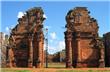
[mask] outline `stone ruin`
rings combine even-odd
[[[105,49],[105,65],[106,67],[110,67],[110,32],[109,32],[105,34],[104,33],[103,38]]]
[[[88,11],[86,7],[77,7],[73,9],[72,9],[67,13],[66,17],[66,21],[67,23],[65,27],[68,29],[64,32],[65,36],[66,54],[66,66],[67,68],[74,67],[104,67],[104,47],[102,41],[100,41],[98,34],[98,27],[99,29],[97,22],[97,20],[93,18],[89,15],[90,12]]]
[[[88,11],[86,7],[76,7],[68,12],[66,16],[66,21],[67,23],[65,27],[68,29],[63,33],[65,34],[66,54],[66,66],[67,68],[76,67],[104,67],[105,65],[104,56],[105,58],[104,50],[104,46],[102,42],[99,38],[98,33],[98,28],[97,20],[93,18],[89,15],[90,12]],[[35,7],[30,9],[22,16],[23,17],[18,19],[18,24],[12,30],[9,39],[9,45],[7,46],[6,55],[6,59],[7,67],[30,67],[42,68],[44,65],[44,46],[43,48],[44,42],[44,36],[42,28],[43,28],[43,21],[45,20],[44,13],[41,7]],[[105,44],[106,42],[106,35],[105,37]],[[108,57],[110,56],[108,52]],[[109,58],[108,60],[110,61]],[[109,48],[108,49],[109,51]]]
[[[7,67],[33,67],[40,68],[44,66],[44,46],[43,48],[44,42],[44,36],[42,28],[43,28],[43,21],[45,20],[44,13],[41,7],[36,7],[32,8],[27,11],[26,12],[23,17],[18,19],[18,23],[15,27],[15,28],[12,29],[11,34],[9,40],[9,45],[7,47],[7,53],[6,57],[7,63]]]

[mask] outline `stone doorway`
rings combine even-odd
[[[7,63],[8,67],[28,67],[32,68],[34,66],[38,68],[42,68],[44,63],[44,46],[43,48],[44,42],[44,36],[42,28],[43,28],[43,21],[45,20],[44,13],[41,7],[35,7],[33,8],[32,8],[26,11],[26,12],[22,17],[18,19],[18,23],[11,31],[11,33],[9,39],[9,45],[10,49],[7,50]]]
[[[86,7],[77,7],[73,9],[72,9],[67,13],[66,20],[67,23],[65,27],[67,28],[67,29],[64,34],[65,34],[66,54],[66,66],[67,68],[76,67],[104,67],[104,49],[102,41],[100,41],[98,34],[98,27],[97,20],[93,18],[92,19],[90,15],[89,14],[90,12],[88,11]]]

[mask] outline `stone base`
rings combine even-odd
[[[37,63],[36,66],[36,68],[41,68],[41,66],[42,68],[41,63]]]
[[[32,63],[28,63],[28,67],[31,68],[33,67]]]
[[[72,68],[73,67],[71,62],[66,62],[66,68]]]
[[[96,62],[77,62],[76,64],[76,68],[81,68],[94,67],[98,67],[100,65]]]
[[[100,60],[99,63],[100,63],[99,66],[101,68],[105,67],[105,63],[104,60]]]

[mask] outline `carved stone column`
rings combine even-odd
[[[6,67],[10,67],[9,55],[9,47],[7,45],[6,52]]]
[[[42,52],[42,56],[41,60],[42,58],[41,66],[43,69],[44,65],[44,41],[43,36],[41,42],[42,42],[41,45],[41,49],[42,47],[41,52],[42,50],[41,54]]]
[[[77,63],[77,67],[80,67],[81,57],[81,50],[80,43],[80,39],[78,37],[77,42],[77,46],[78,52]]]
[[[75,69],[76,68],[78,55],[78,53],[77,42],[76,38],[75,33],[73,33],[72,44],[72,65]]]
[[[66,35],[66,40],[65,38],[66,46],[66,66],[67,68],[71,68],[72,66],[72,37],[71,33],[68,35]]]
[[[105,67],[105,63],[104,58],[105,54],[104,53],[104,48],[101,48],[100,51],[100,56],[101,54],[99,62],[100,63],[99,67]]]
[[[14,56],[13,49],[11,47],[8,51],[8,55],[9,57],[8,62],[8,66],[11,67],[15,67],[16,66]]]
[[[42,53],[43,55],[42,50],[42,46],[43,48],[42,44],[42,40],[41,33],[38,33],[37,37],[38,47],[38,54],[37,52],[38,56],[37,54],[38,58],[37,56],[36,66],[37,68],[41,68],[42,66],[42,62],[43,58],[42,60]]]
[[[33,39],[31,35],[29,33],[29,56],[28,63],[28,67],[32,67],[33,65],[33,46],[32,41]]]
[[[42,43],[43,42],[39,41],[39,43],[38,47],[39,45],[38,49],[39,47],[38,52],[38,64],[37,68],[41,68],[41,64],[42,60],[41,57],[42,59],[42,52],[41,54],[42,50],[41,52]]]

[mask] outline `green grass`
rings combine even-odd
[[[48,68],[59,68],[57,69],[61,68],[65,68],[65,63],[48,63]]]
[[[86,70],[82,69],[84,70],[78,69],[79,70],[75,69],[56,69],[52,70],[51,68],[49,69],[50,68],[44,69],[46,68],[42,69],[33,69],[27,70],[30,68],[24,69],[26,70],[20,69],[21,70],[17,69],[12,68],[14,69],[9,68],[5,69],[4,67],[0,72],[110,72],[110,70],[96,70],[90,69]]]
[[[19,70],[7,69],[2,69],[1,72],[33,72],[29,70]]]
[[[88,68],[82,69],[84,68],[80,69],[82,68],[70,68],[72,69],[65,68],[65,63],[48,63],[48,68],[44,68],[40,69],[38,68],[1,68],[1,71],[0,72],[110,72],[110,68],[107,68],[106,70],[106,68],[101,70],[99,69]]]

